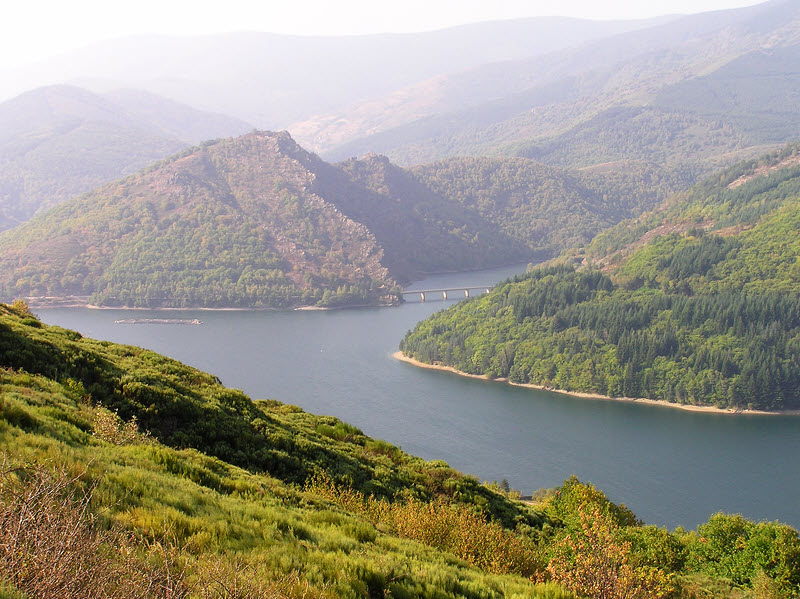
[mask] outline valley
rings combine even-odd
[[[14,5],[6,18],[0,65],[0,599],[800,599],[800,475],[800,74],[800,5],[794,0],[698,0],[689,6],[612,1],[579,8],[565,1],[557,18],[535,3],[282,3],[214,6],[178,1],[105,11],[80,0],[66,7],[47,0],[40,6]]]
[[[299,405],[309,413],[334,415],[370,434],[427,459],[441,459],[461,471],[491,482],[504,479],[527,495],[540,488],[558,485],[571,473],[600,487],[614,500],[623,501],[647,522],[663,526],[693,528],[718,510],[743,514],[755,520],[776,519],[798,526],[800,518],[794,503],[783,500],[798,492],[792,459],[798,446],[797,417],[688,412],[632,402],[596,401],[423,370],[392,358],[404,333],[429,317],[458,304],[459,298],[421,302],[413,297],[399,307],[330,311],[146,311],[65,309],[37,310],[43,320],[96,338],[147,347],[218,376],[227,385],[240,389],[253,398],[270,398]],[[525,272],[525,264],[513,268],[435,276],[421,280],[408,289],[447,287],[458,283],[485,286]],[[199,319],[205,323],[200,327],[126,326],[113,324],[118,318],[159,318],[167,314],[170,318]],[[642,474],[648,483],[627,476],[631,471]],[[645,443],[647,452],[632,451]]]

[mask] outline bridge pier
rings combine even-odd
[[[443,300],[447,300],[447,291],[445,290],[443,290]]]
[[[464,291],[465,295],[465,298],[470,298],[469,289],[465,289]]]
[[[420,296],[421,302],[425,302],[425,295],[422,291],[420,294]]]

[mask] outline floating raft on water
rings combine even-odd
[[[163,319],[141,318],[132,318],[130,319],[125,319],[115,320],[115,324],[164,324],[169,325],[173,324],[184,325],[203,325],[202,321],[198,319]]]

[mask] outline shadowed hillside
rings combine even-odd
[[[6,297],[75,297],[74,303],[90,302],[109,306],[282,308],[317,304],[323,306],[389,303],[397,300],[396,283],[405,283],[427,272],[462,271],[552,257],[574,243],[586,243],[594,234],[659,202],[668,194],[687,185],[684,179],[645,163],[608,165],[593,172],[575,172],[539,165],[529,160],[455,160],[410,171],[394,166],[384,157],[373,156],[332,166],[302,148],[286,133],[257,132],[238,138],[207,142],[59,206],[0,236],[0,293]]]

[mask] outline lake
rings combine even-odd
[[[239,388],[255,398],[272,398],[300,406],[308,412],[333,415],[362,429],[368,435],[386,440],[427,459],[443,459],[459,470],[487,481],[504,479],[527,495],[535,489],[557,486],[573,474],[605,491],[613,500],[624,503],[647,523],[670,527],[694,528],[716,511],[739,513],[756,520],[779,520],[800,529],[800,417],[723,415],[686,412],[664,407],[574,398],[562,394],[524,389],[418,368],[391,358],[405,332],[432,313],[454,304],[455,300],[411,301],[398,307],[324,311],[254,312],[232,311],[142,311],[71,309],[37,310],[43,321],[80,331],[86,336],[147,347],[216,375],[228,386]],[[490,285],[525,269],[521,267],[434,276],[406,288],[419,289]],[[115,324],[116,319],[129,318],[200,318],[203,326]]]

